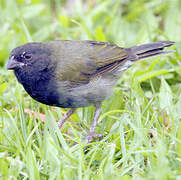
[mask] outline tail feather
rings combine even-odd
[[[167,54],[175,51],[163,51],[165,47],[168,47],[174,44],[176,42],[170,41],[161,41],[159,42],[149,43],[147,44],[135,46],[131,48],[132,53],[136,55],[140,61],[140,59],[142,59],[154,56],[158,56],[163,54]]]

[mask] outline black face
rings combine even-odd
[[[56,67],[56,65],[55,61],[52,62],[51,58],[52,58],[50,49],[49,48],[46,44],[40,43],[29,43],[22,46],[15,48],[11,53],[9,61],[7,67],[8,69],[13,70],[18,80],[24,87],[30,96],[36,100],[45,104],[52,105],[57,105],[58,103],[58,94],[55,81],[54,78],[54,71]]]
[[[48,59],[51,53],[50,52],[50,51],[44,44],[40,43],[29,43],[22,46],[20,46],[12,50],[7,67],[8,69],[15,70],[21,69],[22,71],[26,71],[26,70],[30,71],[33,67],[34,71],[39,70],[41,70],[46,67],[48,63]]]

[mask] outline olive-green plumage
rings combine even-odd
[[[170,46],[175,42],[167,41],[163,41],[141,45],[128,48],[122,48],[114,44],[104,42],[88,41],[58,40],[60,41],[53,41],[45,43],[29,43],[16,48],[12,51],[8,65],[8,69],[13,69],[18,80],[24,87],[28,94],[36,100],[47,105],[57,106],[67,108],[75,108],[88,106],[94,104],[99,111],[100,104],[110,95],[115,84],[125,70],[131,66],[136,61],[145,58],[168,53],[172,51],[162,51],[166,47]],[[95,112],[95,117],[93,122],[97,121],[98,116]],[[60,126],[62,125],[65,119],[61,121]],[[68,114],[74,113],[72,112]]]
[[[173,44],[173,42],[167,41],[158,42],[134,47],[130,48],[122,48],[116,45],[109,43],[93,41],[75,41],[63,40],[61,41],[52,41],[46,44],[49,48],[55,57],[57,64],[57,75],[60,80],[66,80],[77,83],[82,82],[86,80],[90,80],[90,77],[95,74],[99,75],[102,71],[102,74],[106,74],[106,73],[123,66],[128,60],[133,62],[137,60],[152,56],[164,54],[169,53],[163,51],[163,48],[169,46]]]

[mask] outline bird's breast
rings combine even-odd
[[[100,103],[106,99],[110,95],[111,91],[115,84],[116,80],[116,79],[112,78],[109,76],[105,77],[99,76],[97,76],[93,78],[86,84],[79,85],[75,87],[71,88],[67,88],[67,83],[63,81],[60,81],[53,76],[45,73],[34,76],[35,75],[30,76],[26,74],[20,75],[17,71],[15,74],[18,79],[18,80],[23,86],[26,91],[31,97],[37,101],[47,105],[54,106],[56,106],[64,108],[74,108],[90,106],[90,105]]]
[[[52,75],[45,73],[47,72],[41,73],[42,72],[32,74],[24,72],[20,71],[15,71],[15,74],[18,80],[23,86],[26,91],[31,97],[37,101],[47,105],[56,106],[60,105],[59,104],[59,92],[57,91],[58,89],[55,81]]]

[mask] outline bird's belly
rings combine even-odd
[[[41,86],[43,87],[39,86],[37,89],[37,87],[25,86],[24,87],[26,91],[32,98],[41,103],[52,106],[59,106],[59,95],[57,91],[55,90],[57,89],[51,90],[47,87]]]
[[[83,107],[91,105],[91,103],[87,101],[88,100],[79,93],[76,93],[76,90],[70,90],[72,91],[59,89],[55,85],[53,88],[52,84],[46,85],[46,86],[39,83],[35,84],[37,85],[31,85],[23,84],[24,88],[29,95],[35,100],[41,103],[51,106],[55,106],[65,108],[72,108]]]
[[[106,99],[111,93],[111,91],[115,84],[116,80],[114,79],[107,78],[101,77],[96,77],[89,82],[89,83],[78,86],[71,89],[61,88],[58,87],[62,87],[62,82],[61,84],[57,84],[57,86],[53,86],[51,83],[46,85],[41,83],[37,85],[29,86],[24,85],[25,90],[26,90],[31,97],[37,101],[47,105],[60,107],[65,108],[73,108],[84,107],[97,104],[100,103]]]
[[[116,82],[116,80],[109,79],[101,77],[96,77],[87,84],[82,85],[72,89],[72,90],[67,93],[64,94],[64,96],[68,99],[67,103],[69,103],[72,107],[76,108],[77,107],[83,107],[98,104],[105,100],[105,99],[109,97]]]

